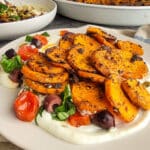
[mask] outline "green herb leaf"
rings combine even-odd
[[[8,6],[4,4],[0,3],[0,15],[7,11],[8,10]]]
[[[57,118],[57,115],[54,111],[54,114],[53,112],[51,113],[52,119],[56,120],[60,120]]]
[[[69,98],[70,100],[71,96],[71,91],[69,83],[65,88],[64,92],[63,96],[64,94],[64,99],[65,99]]]
[[[38,125],[37,118],[39,114],[41,118],[42,116],[42,114],[44,110],[44,106],[43,105],[41,106],[40,107],[36,115],[35,120],[35,124]]]
[[[55,108],[55,112],[62,112],[66,111],[65,105],[61,105]]]
[[[32,36],[28,35],[27,35],[25,39],[26,42],[31,42],[33,38]]]
[[[57,116],[60,121],[62,121],[66,120],[69,116],[70,115],[66,112],[59,112],[58,111]]]
[[[47,37],[51,36],[46,32],[45,32],[40,35],[42,35]]]
[[[1,60],[0,63],[3,68],[5,72],[9,73],[13,71],[15,69],[20,69],[21,68],[23,64],[20,56],[18,55],[17,55],[10,59],[8,59],[6,55],[3,55]]]
[[[69,103],[70,106],[68,107],[70,108],[67,113],[70,115],[68,116],[75,114],[76,110],[76,109],[73,103]]]
[[[64,92],[61,94],[62,102],[63,103],[59,106],[55,108],[55,112],[51,114],[53,119],[62,121],[66,120],[69,116],[74,114],[76,111],[74,104],[72,102],[71,91],[69,83],[65,88]]]
[[[20,16],[19,16],[14,15],[10,16],[10,19],[14,20],[12,21],[17,21],[21,19]]]

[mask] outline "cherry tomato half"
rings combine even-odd
[[[46,37],[43,35],[35,35],[34,38],[38,40],[43,44],[41,45],[46,45],[48,42],[47,37]]]
[[[27,60],[32,56],[38,53],[38,49],[36,48],[32,48],[32,46],[24,44],[25,45],[20,46],[18,52],[18,56],[19,54],[21,58],[25,61]]]
[[[60,32],[60,36],[63,36],[70,31],[67,30],[61,30]]]
[[[32,121],[35,117],[39,107],[39,101],[37,96],[36,95],[29,91],[25,91],[21,93],[16,99],[14,103],[14,110],[17,118],[23,121],[27,121],[28,122]]]

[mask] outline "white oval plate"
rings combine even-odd
[[[102,24],[108,25],[127,26],[138,26],[150,23],[150,6],[116,6],[100,5],[88,4],[76,2],[65,0],[55,0],[58,6],[58,12],[63,15],[70,18],[77,20],[83,21],[91,23]]]
[[[55,2],[51,0],[23,0],[7,0],[11,3],[18,6],[25,5],[30,5],[36,8],[37,9],[41,9],[47,12],[43,15],[28,19],[19,21],[4,23],[0,23],[0,40],[7,40],[14,39],[20,36],[30,33],[32,33],[39,30],[43,28],[52,22],[56,14],[57,10],[57,6]]]
[[[135,150],[133,149],[139,150],[143,149],[143,145],[144,146],[144,150],[149,150],[150,144],[149,140],[150,130],[150,126],[143,125],[142,130],[140,130],[129,136],[126,136],[119,138],[114,132],[114,139],[111,141],[99,144],[87,145],[76,145],[68,143],[62,140],[58,139],[44,131],[33,123],[23,122],[19,120],[16,118],[14,113],[12,107],[13,102],[17,94],[17,90],[15,89],[10,89],[0,86],[0,133],[9,140],[15,144],[25,149],[32,150],[41,150],[41,149],[45,150],[49,149],[56,150],[93,150],[91,149],[98,150],[100,149],[105,150],[128,150]],[[105,31],[114,35],[119,39],[125,40],[129,40],[141,44],[145,50],[145,53],[144,58],[147,63],[150,63],[150,55],[149,48],[150,50],[150,45],[142,43],[136,40],[122,35],[117,33],[116,30],[109,29],[105,28],[103,28]],[[8,44],[0,49],[0,57],[7,49],[12,48],[17,49],[18,45],[19,45],[23,42],[24,42],[25,37],[22,37]],[[88,26],[82,26],[84,27],[76,28],[51,30],[46,31],[51,35],[55,35],[58,36],[60,31],[61,30],[68,30],[74,32],[81,32],[85,33],[86,30]]]

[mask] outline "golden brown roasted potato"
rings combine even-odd
[[[70,50],[67,58],[69,63],[72,67],[72,68],[76,70],[80,70],[90,72],[96,72],[95,67],[94,69],[90,63],[90,55],[91,51],[90,53],[88,48],[87,50],[83,45],[77,45],[75,46]]]
[[[38,82],[25,78],[24,80],[25,84],[33,90],[40,93],[45,94],[59,94],[64,91],[66,84],[67,83],[63,83],[49,84],[42,84]]]
[[[111,49],[113,50],[108,51],[110,50],[103,50],[95,51],[92,55],[92,60],[94,65],[98,71],[100,71],[103,75],[108,76],[111,74],[117,73],[115,74],[122,73],[125,71],[125,67],[126,63],[123,62],[127,62],[132,56],[132,54],[130,52],[126,51],[121,51],[118,49]]]
[[[125,92],[133,103],[142,108],[146,110],[149,110],[150,108],[150,94],[143,85],[138,82],[137,80],[133,79],[129,79],[122,82],[122,87]]]
[[[108,102],[103,91],[99,85],[95,83],[91,82],[77,82],[79,83],[74,83],[72,86],[72,95],[73,101],[77,108],[80,112],[91,113],[95,113],[102,110],[108,109]]]
[[[33,71],[26,65],[24,65],[21,70],[22,74],[23,72],[24,77],[29,79],[35,81],[42,83],[62,83],[66,81],[66,79],[67,81],[69,76],[67,72],[64,72],[60,74],[45,74]]]
[[[54,66],[62,67],[68,70],[69,69],[71,69],[70,65],[68,64],[66,60],[68,53],[69,50],[67,49],[60,49],[60,48],[55,46],[55,47],[50,48],[45,51],[45,54],[50,61],[54,64],[56,65]]]
[[[84,34],[76,34],[75,38],[74,39],[74,45],[81,45],[85,47],[86,49],[86,51],[87,49],[90,54],[94,51],[98,49],[99,49],[100,45],[96,40]]]
[[[88,79],[94,82],[99,83],[104,83],[105,79],[105,77],[99,74],[91,73],[83,71],[78,71],[78,75],[83,78]]]
[[[103,45],[107,46],[111,48],[115,48],[115,45],[114,44],[116,40],[116,37],[112,36],[112,35],[105,32],[101,29],[96,27],[89,27],[87,30],[87,35],[88,35],[93,38],[97,40],[101,45]]]
[[[123,77],[127,78],[128,80],[128,78],[141,79],[146,75],[147,75],[148,71],[149,71],[147,66],[146,64],[140,57],[136,60],[131,61],[133,60],[132,59],[135,59],[133,58],[138,56],[134,56],[131,58],[130,62],[126,63],[126,70],[123,74]]]
[[[28,59],[27,65],[34,71],[47,74],[56,74],[63,73],[65,71],[64,68],[60,67],[55,67],[57,66],[51,65],[53,64],[49,62],[44,55],[45,54],[40,53],[35,55],[29,60]]]
[[[66,32],[59,41],[59,48],[62,49],[69,50],[72,46],[74,41],[75,33],[70,32]]]
[[[138,110],[129,100],[125,95],[123,91],[122,90],[121,85],[119,80],[116,80],[118,79],[113,77],[111,78],[106,80],[105,85],[105,94],[107,98],[113,107],[114,108],[114,112],[121,118],[126,122],[130,122],[135,119],[136,116],[138,112]]]
[[[141,78],[145,76],[147,74],[148,70],[147,66],[144,61],[140,57],[136,56],[132,56],[134,55],[130,52],[128,51],[123,51],[119,49],[113,49],[109,50],[103,50],[95,51],[92,55],[92,60],[93,64],[99,72],[100,71],[103,75],[108,77],[111,74],[119,74],[124,77],[127,78]]]
[[[126,41],[118,40],[116,44],[119,49],[131,51],[130,52],[134,54],[132,55],[143,55],[144,53],[144,52],[141,46],[135,43],[128,41]]]
[[[66,58],[68,51],[69,50],[63,49],[58,48],[60,47],[53,46],[55,47],[48,48],[45,52],[45,54],[49,60],[54,62],[61,63],[66,63]]]

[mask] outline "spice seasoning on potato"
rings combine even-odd
[[[149,110],[150,108],[150,94],[143,85],[138,82],[137,80],[133,79],[130,79],[123,81],[122,84],[123,89],[133,103],[138,106],[146,110]]]

